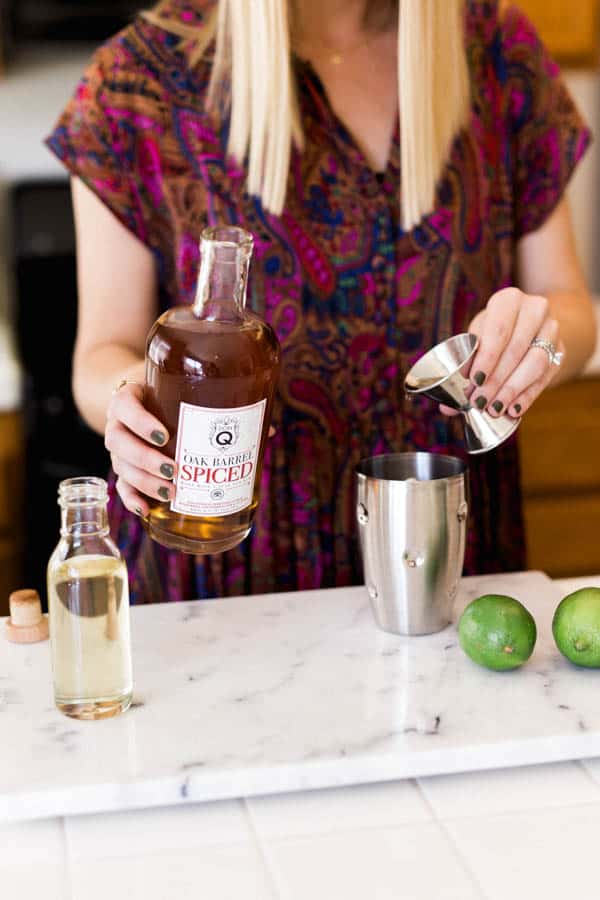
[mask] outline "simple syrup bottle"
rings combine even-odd
[[[173,497],[170,501],[152,500],[145,524],[152,538],[165,546],[194,554],[219,553],[235,546],[248,536],[259,500],[260,478],[280,363],[280,348],[272,327],[246,308],[246,290],[253,240],[251,234],[237,227],[215,227],[206,229],[201,235],[201,260],[196,297],[192,306],[177,306],[164,313],[152,327],[147,341],[145,405],[169,430],[170,440],[164,451],[177,461]]]
[[[107,512],[107,484],[102,478],[82,477],[62,481],[59,487],[59,504],[61,508],[60,540],[49,561],[47,574],[50,636],[55,699],[58,709],[69,716],[81,719],[107,718],[126,710],[131,703],[132,687],[128,578],[126,566],[117,547],[109,535]]]

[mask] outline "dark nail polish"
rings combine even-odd
[[[174,475],[174,469],[173,465],[164,463],[160,467],[160,472],[164,477],[168,479],[172,479]]]
[[[152,441],[156,444],[160,446],[164,445],[166,442],[166,436],[164,433],[154,429],[150,436]]]
[[[166,487],[162,486],[160,487],[159,487],[157,492],[158,494],[163,500],[168,501],[169,499],[169,489]]]
[[[517,414],[520,414],[522,409],[522,406],[518,403],[514,405],[514,409]]]
[[[498,413],[502,412],[503,406],[503,405],[501,401],[497,400],[492,404],[492,408]]]
[[[484,396],[480,395],[476,400],[476,405],[480,410],[484,409],[487,403],[487,399]]]
[[[485,381],[486,380],[486,376],[484,372],[480,371],[478,371],[474,376],[473,380],[477,386],[481,387]]]

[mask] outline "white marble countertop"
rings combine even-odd
[[[575,896],[587,900],[597,896],[596,834],[600,825],[600,760],[586,759],[334,788],[205,803],[191,803],[154,809],[62,817],[0,825],[0,880],[2,895],[20,900],[105,900],[106,896],[136,900],[185,900],[205,895],[213,900],[232,900],[241,896],[255,900],[371,900],[442,900],[560,898]],[[527,708],[520,678],[524,671],[506,675],[484,674],[499,683],[511,683],[515,716],[521,720],[535,717],[535,708]],[[557,676],[548,688],[548,657],[528,663],[542,686],[538,697],[541,710],[560,685]],[[567,592],[586,583],[600,585],[600,576],[550,585],[549,608]],[[491,720],[499,714],[498,694],[490,701]],[[75,751],[64,738],[64,759],[68,761]],[[464,679],[479,671],[465,660]],[[19,752],[25,768],[30,764],[23,743]],[[596,681],[596,673],[582,673],[585,681]],[[326,682],[315,696],[328,696]],[[106,723],[89,723],[97,733]],[[441,695],[448,672],[438,682]],[[477,692],[487,688],[479,681]]]
[[[490,591],[518,596],[536,617],[539,634],[534,657],[520,672],[501,676],[474,665],[458,646],[455,627],[417,639],[387,634],[376,628],[364,587],[234,598],[217,601],[151,605],[132,609],[135,706],[125,715],[101,723],[79,722],[60,715],[53,706],[48,644],[21,646],[0,642],[0,725],[11,741],[0,742],[0,821],[242,797],[600,755],[600,672],[578,670],[561,657],[551,637],[551,618],[561,593],[545,574],[532,572],[463,579],[454,609],[455,622],[468,600]]]

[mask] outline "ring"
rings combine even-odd
[[[530,345],[531,348],[540,348],[547,354],[550,364],[557,366],[557,367],[561,365],[564,354],[562,351],[558,351],[553,343],[548,340],[540,338],[535,338]]]
[[[145,385],[138,381],[127,379],[122,379],[118,385],[113,389],[112,394],[114,395],[120,391],[122,387],[128,384],[132,384],[143,387],[144,389]]]

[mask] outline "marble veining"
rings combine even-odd
[[[48,643],[26,647],[0,643],[0,819],[8,820],[213,800],[600,755],[600,672],[577,669],[560,656],[551,637],[551,620],[561,592],[544,574],[534,572],[463,579],[455,607],[455,622],[467,601],[484,592],[507,593],[519,597],[536,617],[539,643],[527,667],[511,673],[491,673],[474,665],[459,648],[454,624],[436,635],[408,638],[386,634],[375,627],[366,591],[362,587],[144,607],[132,610],[135,700],[127,715],[101,722],[77,722],[61,716],[53,707]]]

